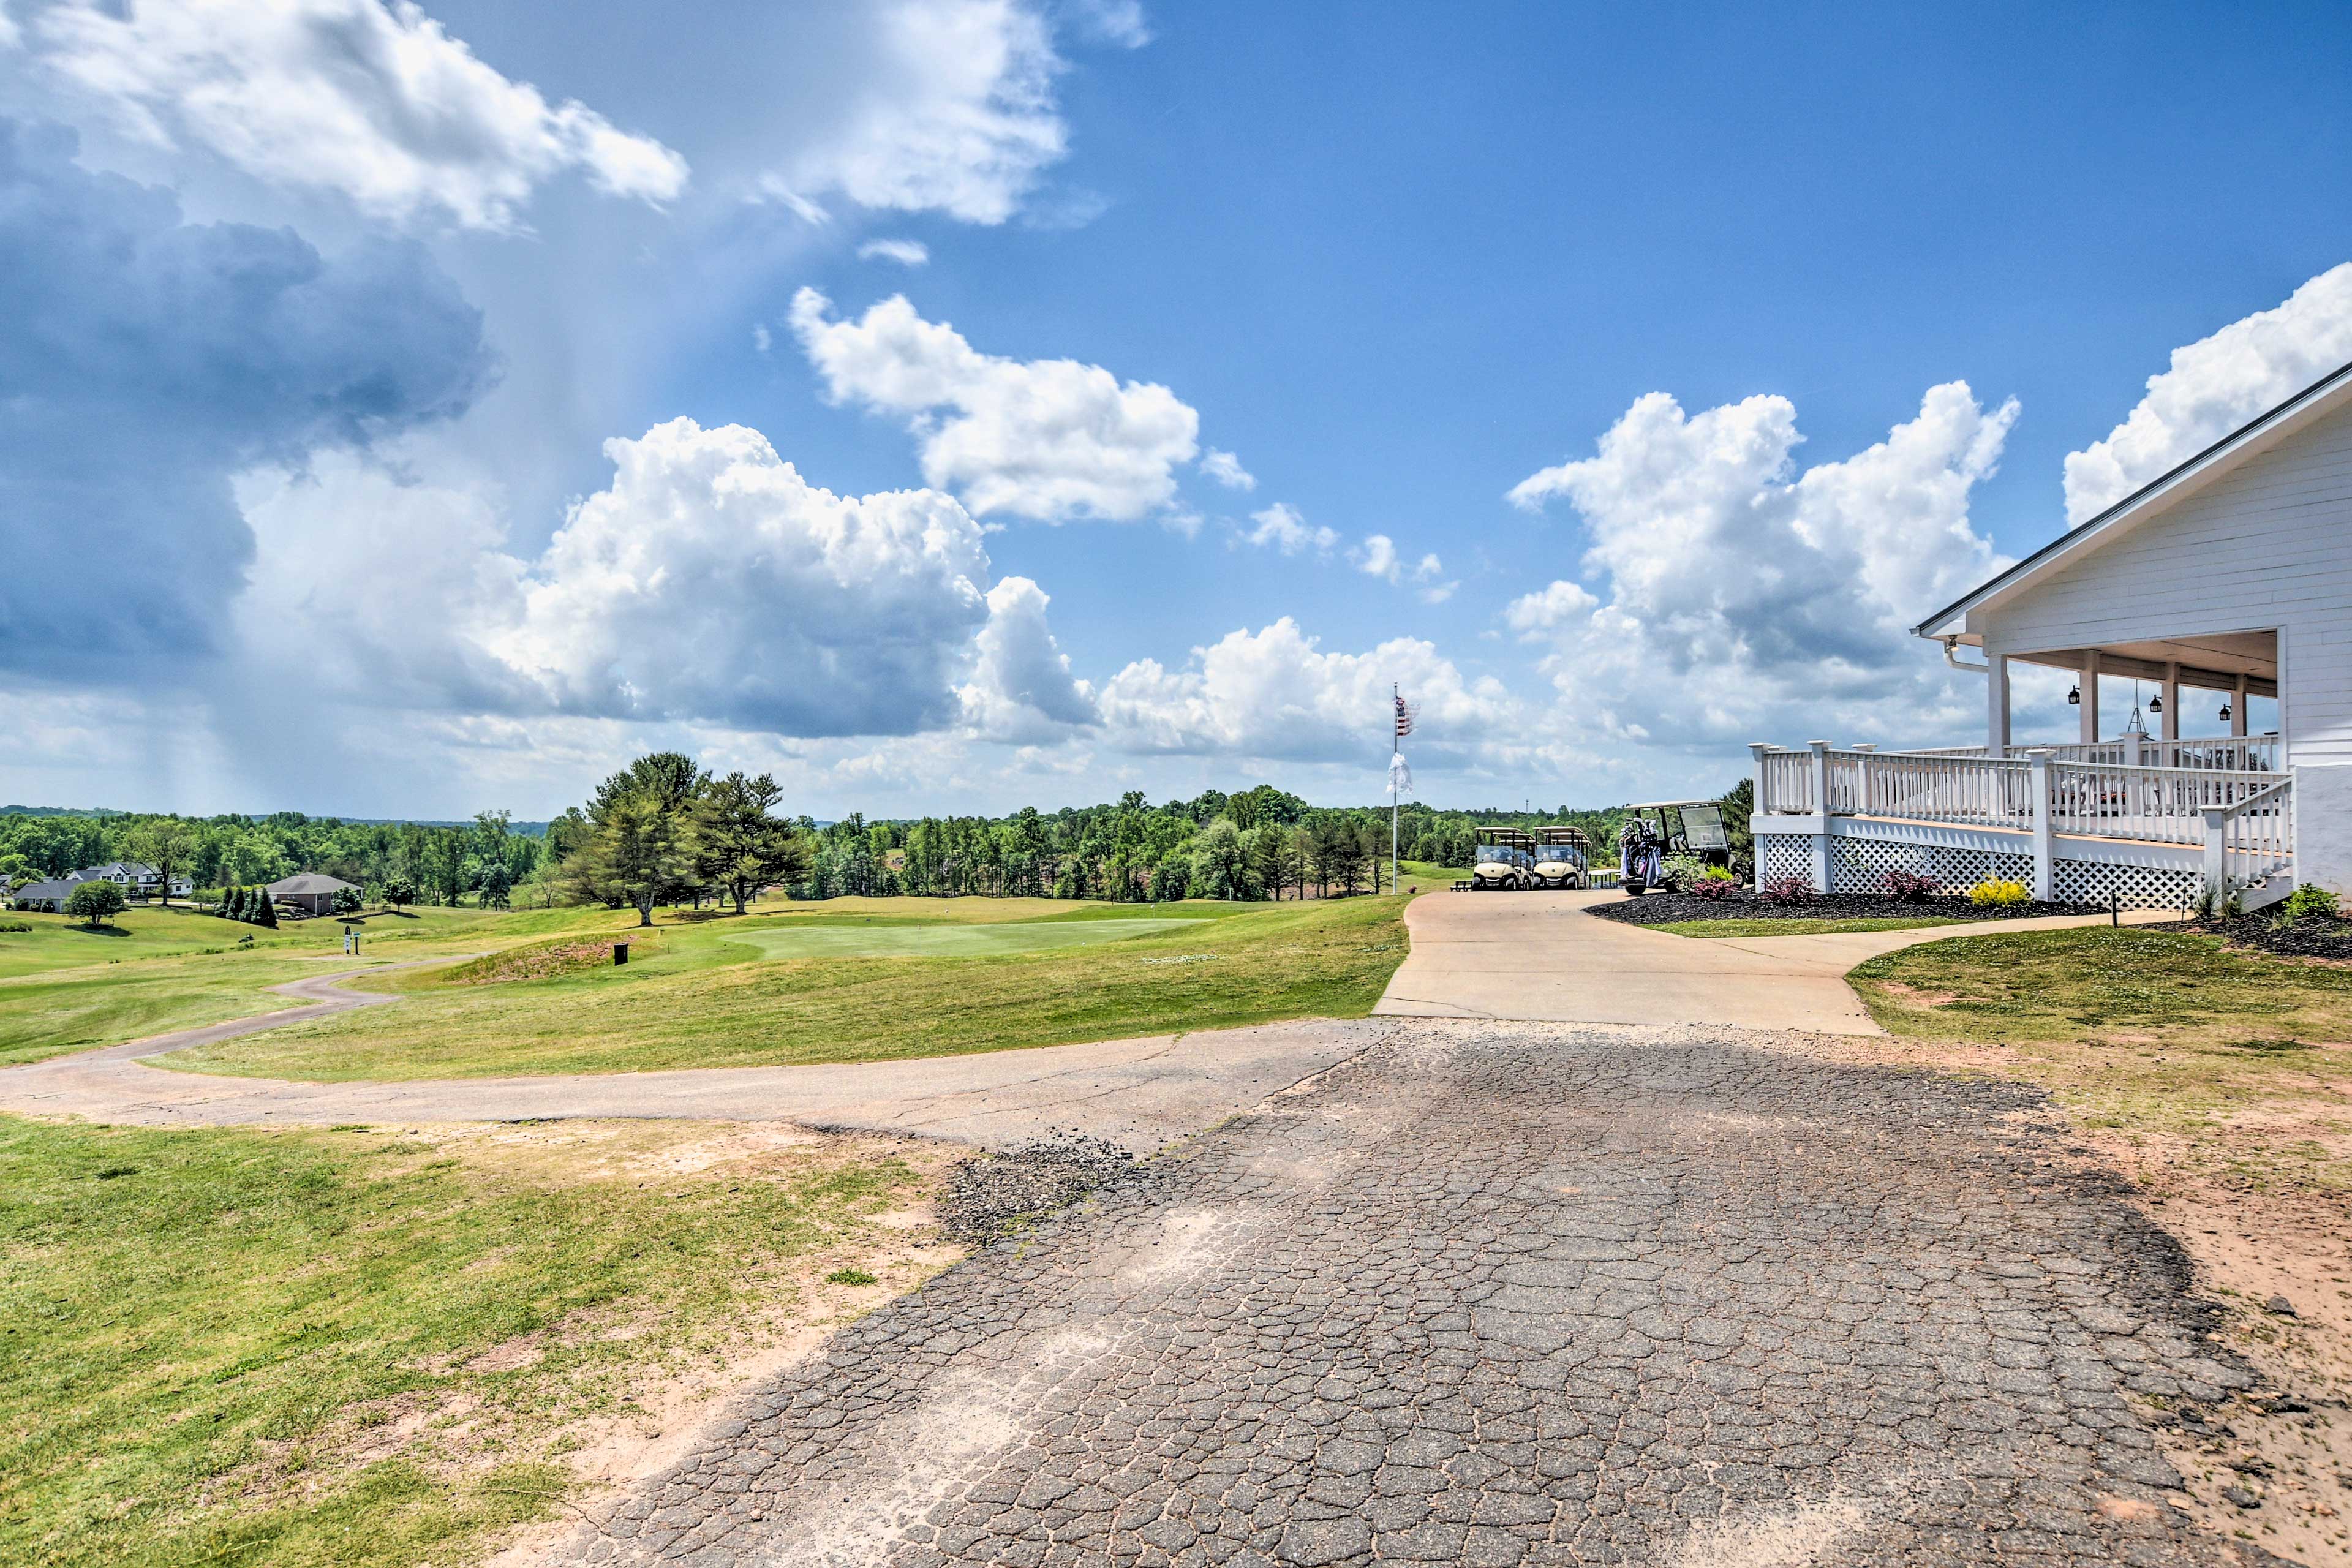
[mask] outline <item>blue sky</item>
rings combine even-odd
[[[0,799],[444,816],[493,804],[541,816],[647,745],[775,772],[814,815],[1000,809],[1276,780],[1321,801],[1377,798],[1387,684],[1421,701],[1420,794],[1437,804],[1609,799],[1727,783],[1751,739],[1930,742],[1967,731],[1982,696],[1903,630],[1980,574],[2352,355],[2352,25],[2341,6],[1424,8],[910,0],[827,7],[578,5],[562,30],[513,5],[289,0],[258,21],[237,6],[0,0],[0,110],[19,150],[0,178],[51,205],[0,247],[41,289],[0,353],[0,542],[20,567],[0,592]]]

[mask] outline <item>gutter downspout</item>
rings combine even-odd
[[[1943,647],[1945,661],[1951,668],[1975,673],[1990,673],[1990,664],[1972,665],[1962,662],[1956,657],[1958,641],[1957,636],[1939,638]]]

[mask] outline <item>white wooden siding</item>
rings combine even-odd
[[[2277,628],[2280,635],[2281,723],[2294,764],[2352,764],[2352,409],[2326,417],[2196,495],[1970,620],[1991,654],[2011,654],[2179,636]]]

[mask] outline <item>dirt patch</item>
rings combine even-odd
[[[1925,1008],[1946,1006],[1958,1000],[1957,994],[1919,988],[1899,982],[1885,982],[1880,984],[1879,990],[1885,996],[1911,1006]]]
[[[2252,1181],[2201,1173],[2200,1152],[2184,1140],[2138,1137],[2092,1129],[2084,1142],[2135,1178],[2143,1212],[2179,1238],[2195,1262],[2200,1290],[2221,1309],[2225,1325],[2221,1337],[2263,1376],[2263,1387],[2221,1408],[2177,1407],[2164,1413],[2168,1456],[2187,1480],[2186,1510],[2222,1535],[2249,1535],[2266,1549],[2315,1568],[2352,1563],[2352,1208],[2342,1194],[2262,1188]]]

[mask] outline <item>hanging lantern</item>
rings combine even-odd
[[[2148,711],[2153,714],[2161,714],[2163,710],[2163,700],[2160,692],[2152,697],[2148,704]]]
[[[2068,692],[2067,701],[2070,706],[2080,706],[2082,700],[2082,695],[2079,683]]]
[[[2226,722],[2232,718],[2232,707],[2229,700],[2225,700],[2219,711],[2218,718],[2220,721]]]

